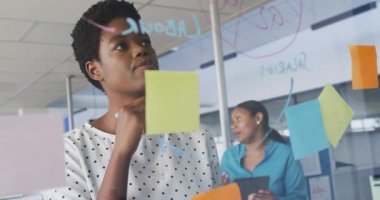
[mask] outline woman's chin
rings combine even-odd
[[[242,141],[241,135],[235,135],[235,140],[240,143],[242,143],[243,139]]]

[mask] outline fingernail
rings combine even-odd
[[[117,111],[114,115],[114,116],[117,120],[119,117],[119,113]]]

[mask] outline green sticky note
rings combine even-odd
[[[323,121],[325,132],[329,141],[335,149],[345,131],[347,127],[350,123],[352,119],[354,113],[352,109],[338,93],[331,84],[325,86],[318,99],[320,102],[321,110]]]
[[[151,135],[178,132],[196,131],[199,130],[200,122],[200,117],[199,108],[200,104],[199,99],[199,85],[198,74],[194,72],[145,71],[146,91],[146,134]]]

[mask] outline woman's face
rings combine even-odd
[[[247,110],[243,108],[239,107],[236,107],[232,112],[231,118],[232,121],[231,128],[234,133],[235,139],[241,143],[245,143],[246,144],[254,141],[257,139],[259,130],[259,126],[261,125],[261,122],[257,114],[255,116],[251,116],[251,113]]]
[[[124,18],[116,18],[106,25],[116,29],[116,33],[102,31],[100,39],[99,52],[100,61],[96,61],[101,74],[101,78],[99,78],[106,93],[114,92],[124,94],[129,94],[134,95],[139,94],[143,94],[145,90],[145,81],[144,70],[158,70],[158,63],[156,54],[151,44],[149,36],[145,34],[136,34],[132,33],[127,35],[120,35],[121,32],[129,27],[129,25]]]

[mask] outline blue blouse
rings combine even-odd
[[[294,160],[291,148],[289,144],[282,143],[269,139],[265,147],[265,154],[263,160],[257,164],[252,172],[244,168],[243,159],[246,153],[246,144],[239,144],[232,147],[224,153],[221,163],[221,168],[224,173],[228,174],[231,182],[237,179],[247,178],[251,177],[268,176],[270,177],[269,190],[274,193],[274,194],[278,200],[302,200],[307,199],[307,187],[302,168],[299,161]]]

